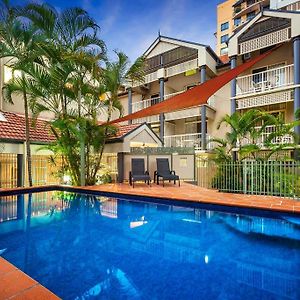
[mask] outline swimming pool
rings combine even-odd
[[[205,209],[198,204],[194,205],[168,201],[163,205],[152,201],[140,201],[95,195],[87,195],[53,191],[33,194],[0,197],[0,251],[2,256],[63,299],[268,299],[300,299],[300,218],[295,216],[274,214],[253,216],[234,210],[225,212]]]

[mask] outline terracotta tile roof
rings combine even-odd
[[[219,57],[223,64],[224,63],[228,63],[229,61],[229,57],[226,53],[226,55],[223,55]]]
[[[121,138],[138,127],[142,125],[140,124],[133,124],[131,125],[117,125],[115,126],[119,129],[118,130],[115,136],[114,136],[110,139],[114,139]]]
[[[25,142],[25,117],[16,113],[0,111],[0,113],[5,117],[6,121],[0,120],[0,140],[9,140]],[[37,120],[34,128],[31,124],[30,133],[30,138],[32,142],[36,142],[47,143],[55,140],[55,138],[50,132],[49,124],[46,120],[38,119]]]

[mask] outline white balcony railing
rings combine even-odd
[[[244,42],[239,43],[239,54],[244,54],[268,47],[284,42],[288,41],[291,37],[291,28],[289,27],[264,35]]]
[[[249,75],[243,76],[237,78],[237,96],[244,95],[253,94],[261,92],[265,92],[282,88],[283,87],[289,86],[294,84],[294,65],[290,65],[284,66]]]
[[[278,130],[276,126],[271,125],[266,127],[264,131],[261,135],[257,142],[258,145],[262,147],[264,146],[270,135],[276,133],[277,129]],[[271,142],[274,144],[278,145],[291,144],[294,142],[294,139],[292,135],[286,134],[284,135],[283,135],[273,138]],[[245,145],[249,143],[249,141],[248,140],[244,140],[243,142],[242,140],[242,145]],[[257,131],[258,130],[262,127],[256,127]]]
[[[144,77],[144,81],[142,83],[140,82],[134,82],[132,85],[132,87],[136,87],[144,84],[149,84],[147,83],[153,82],[157,80],[158,80],[158,78],[157,71],[150,73],[145,75]]]
[[[154,97],[156,98],[151,98],[136,102],[132,103],[132,111],[133,113],[141,110],[156,104],[160,102],[160,97]]]
[[[178,135],[164,136],[164,143],[165,147],[193,147],[198,150],[202,150],[201,139],[201,133],[193,133],[191,134],[184,134]],[[210,139],[210,135],[207,135],[207,149],[209,149],[211,145],[208,143]]]
[[[166,73],[166,77],[174,76],[175,75],[198,68],[198,59],[192,59],[194,60],[187,61],[171,67],[166,68],[165,73]]]
[[[256,97],[256,95],[249,97],[238,99],[237,100],[237,108],[238,110],[257,107],[275,104],[284,103],[293,101],[294,96],[293,95],[293,91],[292,89],[290,90],[286,90],[267,94],[257,95]]]
[[[185,118],[199,116],[200,112],[199,111],[199,106],[195,107],[194,107],[172,112],[165,115],[167,121],[168,120],[172,120]],[[132,111],[133,113],[149,107],[158,103],[161,101],[160,97],[154,97],[156,98],[151,98],[132,103]],[[149,123],[158,122],[159,120],[159,115],[155,115],[146,118],[135,120],[132,122],[137,123],[145,122]],[[181,90],[181,91],[165,95],[163,101],[180,94],[184,92],[185,92],[185,90]],[[208,100],[207,104],[213,109],[215,109],[215,96],[211,96]]]
[[[160,102],[161,101],[160,97],[154,97],[156,98],[151,98],[142,100],[137,102],[132,103],[132,111],[133,113],[151,106],[156,104]],[[182,93],[186,91],[184,90],[181,91],[165,95],[163,100],[165,100]]]

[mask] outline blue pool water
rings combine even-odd
[[[220,212],[193,207],[185,207],[96,196],[91,196],[58,192],[49,192],[30,195],[0,197],[0,252],[2,256],[45,286],[63,299],[233,299],[300,299],[300,218],[284,215],[275,218],[254,216],[236,213]]]

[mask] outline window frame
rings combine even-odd
[[[229,29],[229,21],[227,21],[223,23],[222,22],[220,27],[221,31],[222,32]],[[225,27],[226,28],[223,27],[224,25]]]

